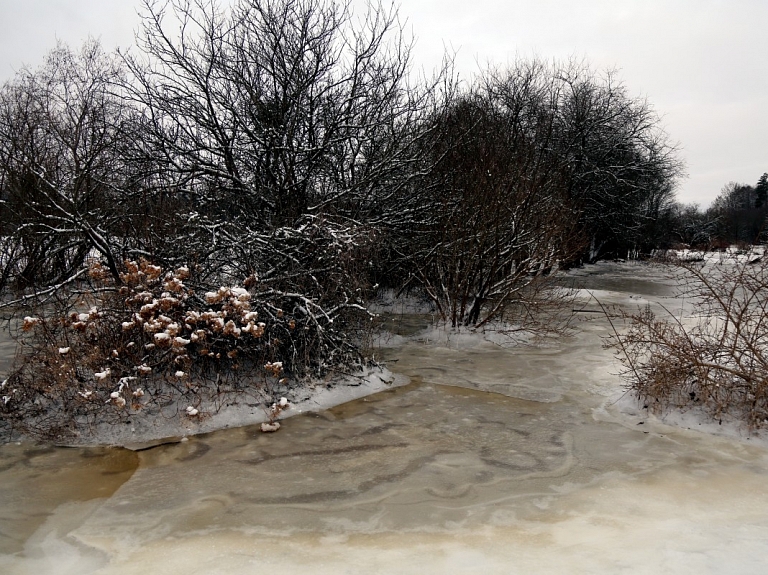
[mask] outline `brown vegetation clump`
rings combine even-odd
[[[247,391],[258,399],[268,400],[270,386],[288,381],[282,378],[282,355],[296,330],[305,331],[304,322],[263,301],[257,301],[248,289],[238,286],[222,286],[199,297],[185,283],[191,272],[186,266],[170,272],[144,261],[126,261],[119,286],[99,262],[91,265],[89,273],[94,285],[72,310],[64,314],[60,308],[24,318],[16,364],[3,386],[0,416],[15,429],[36,437],[59,438],[80,434],[93,424],[119,422],[142,411],[160,410],[167,417],[176,416],[182,404],[191,406],[181,416],[201,417],[203,405],[218,407],[233,393]]]
[[[623,368],[622,374],[630,389],[651,409],[658,412],[673,409],[701,408],[706,414],[721,422],[725,415],[737,418],[753,430],[768,426],[768,263],[758,255],[746,253],[739,256],[699,262],[679,259],[668,262],[679,275],[682,297],[689,298],[694,311],[679,318],[667,310],[667,317],[658,316],[648,307],[636,313],[619,312],[629,327],[624,331],[615,330],[607,345],[615,350]]]

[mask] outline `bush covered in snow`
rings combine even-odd
[[[168,417],[179,415],[180,405],[188,406],[182,417],[204,417],[203,406],[218,408],[244,394],[268,406],[275,388],[285,389],[307,375],[318,375],[361,358],[342,354],[349,334],[333,331],[333,321],[343,319],[342,310],[313,312],[318,307],[304,296],[286,310],[278,306],[288,304],[290,297],[278,298],[273,290],[263,288],[256,276],[247,277],[242,285],[220,286],[199,294],[189,286],[192,273],[186,265],[169,272],[142,260],[124,262],[124,270],[117,285],[101,263],[93,263],[88,271],[94,287],[81,295],[66,314],[59,305],[23,319],[18,362],[3,386],[0,414],[7,425],[33,436],[60,439],[69,435],[87,433],[89,426],[106,421],[120,422],[145,410],[165,410]],[[350,344],[347,351],[353,354],[356,348]]]

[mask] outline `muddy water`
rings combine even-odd
[[[72,450],[30,445],[5,445],[0,451],[0,483],[2,491],[0,497],[0,555],[8,555],[23,552],[27,541],[50,517],[64,506],[69,509],[67,520],[77,524],[77,518],[90,511],[92,505],[102,503],[109,497],[132,475],[138,464],[138,454],[126,450],[116,449],[92,449]]]
[[[394,370],[412,377],[411,384],[316,414],[290,418],[278,434],[264,435],[250,428],[223,431],[137,453],[2,447],[0,522],[8,543],[1,550],[0,571],[13,573],[380,573],[763,573],[768,559],[768,449],[753,440],[721,438],[652,421],[641,410],[620,411],[613,405],[620,391],[608,353],[600,344],[607,325],[597,317],[578,325],[576,336],[531,347],[430,333],[381,350]],[[609,303],[646,302],[669,297],[669,287],[644,268],[589,267],[573,276]],[[412,333],[422,318],[407,318],[402,331]]]

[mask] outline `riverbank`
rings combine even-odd
[[[385,292],[372,309],[382,315],[381,330],[373,343],[374,359],[384,359],[381,367],[371,368],[354,376],[340,376],[302,386],[272,390],[275,398],[285,396],[288,406],[278,415],[280,420],[301,414],[321,411],[409,383],[397,362],[408,362],[402,356],[405,349],[427,346],[446,356],[447,366],[454,351],[461,349],[492,353],[496,346],[511,347],[532,344],[544,353],[559,346],[556,338],[535,342],[525,333],[490,329],[477,332],[436,327],[428,304],[416,298],[394,298],[394,294]],[[590,346],[597,345],[610,333],[602,306],[617,306],[631,310],[650,305],[658,310],[675,310],[682,317],[690,310],[687,303],[676,298],[674,277],[663,267],[640,262],[602,262],[571,270],[563,275],[563,286],[574,290],[575,333],[571,337],[584,340]],[[137,412],[122,423],[90,426],[89,433],[61,442],[67,446],[122,446],[135,450],[182,441],[186,438],[219,430],[268,423],[273,417],[262,396],[232,395],[224,402],[195,405],[195,415],[188,414],[191,407],[178,401],[159,409]],[[595,408],[593,416],[624,425],[643,425],[646,430],[656,429],[661,434],[671,426],[749,441],[768,443],[762,436],[751,433],[739,422],[725,417],[716,423],[696,409],[652,413],[625,390],[618,376],[618,364],[612,361],[607,350],[598,355],[591,353],[573,360],[584,363],[583,369],[592,373],[592,381],[583,383],[604,398]],[[447,372],[440,380],[443,385],[466,386],[466,381],[473,380],[472,388],[533,401],[559,401],[564,391],[533,373],[518,373],[512,368],[506,373],[502,368],[485,380],[459,370]],[[515,373],[515,385],[508,385],[509,373]],[[9,341],[0,341],[0,347],[10,350]]]
[[[189,416],[185,405],[177,404],[149,418],[138,413],[123,424],[101,424],[93,428],[91,434],[63,444],[76,447],[117,446],[137,451],[163,444],[181,442],[189,437],[226,429],[257,425],[272,422],[268,406],[251,400],[244,394],[223,405],[202,404],[197,415]],[[351,376],[339,376],[293,389],[286,393],[287,405],[273,421],[279,421],[298,415],[322,411],[395,387],[407,384],[408,378],[394,374],[385,367],[374,367]]]
[[[264,435],[257,425],[187,436],[185,441],[132,452],[122,449],[60,449],[43,446],[0,446],[0,480],[8,495],[0,500],[0,572],[70,575],[138,575],[161,565],[164,571],[245,574],[261,571],[336,573],[502,574],[553,573],[760,573],[768,555],[768,508],[763,494],[768,468],[768,445],[753,435],[725,436],[726,422],[712,430],[694,425],[673,425],[669,418],[649,415],[634,399],[624,395],[610,351],[601,345],[610,328],[596,301],[626,305],[670,305],[675,296],[655,270],[641,265],[608,263],[578,270],[578,310],[573,335],[530,344],[498,340],[500,335],[434,330],[429,315],[403,314],[386,318],[391,336],[374,347],[377,358],[408,385],[388,384],[384,390],[311,414],[300,404],[278,433]],[[355,385],[361,395],[371,390]]]

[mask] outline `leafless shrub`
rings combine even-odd
[[[614,349],[623,366],[622,374],[629,388],[653,411],[699,407],[717,421],[725,415],[735,416],[753,429],[764,427],[768,422],[768,265],[759,255],[745,256],[693,262],[682,259],[670,264],[680,281],[680,297],[686,298],[692,307],[692,313],[678,316],[667,311],[662,315],[655,314],[649,306],[638,312],[621,312],[618,316],[628,324],[627,330],[616,330],[607,345]]]
[[[554,148],[557,136],[555,106],[557,95],[552,76],[534,62],[509,71],[507,75],[486,77],[485,83],[456,100],[437,118],[430,152],[436,159],[436,166],[424,180],[423,204],[428,208],[409,248],[413,282],[420,284],[434,303],[440,316],[454,327],[467,326],[480,327],[495,320],[510,319],[532,325],[533,311],[559,298],[551,281],[550,272],[583,247],[566,191],[561,158]]]
[[[343,320],[343,310],[324,310],[303,296],[300,304],[284,310],[279,306],[291,300],[290,294],[280,294],[263,285],[252,275],[240,286],[222,286],[200,295],[190,288],[190,268],[182,267],[170,272],[144,261],[125,261],[120,285],[115,283],[105,266],[94,262],[88,271],[95,288],[84,291],[76,301],[39,310],[40,315],[24,317],[18,357],[10,375],[3,384],[0,414],[6,425],[35,437],[60,438],[87,432],[89,426],[99,423],[117,423],[141,411],[160,411],[171,417],[184,402],[189,406],[181,417],[203,417],[203,405],[216,408],[245,392],[258,401],[270,401],[273,388],[287,389],[290,384],[320,365],[330,366],[336,361],[348,366],[348,358],[328,357],[343,354],[346,335],[337,338],[331,328],[334,320]]]

